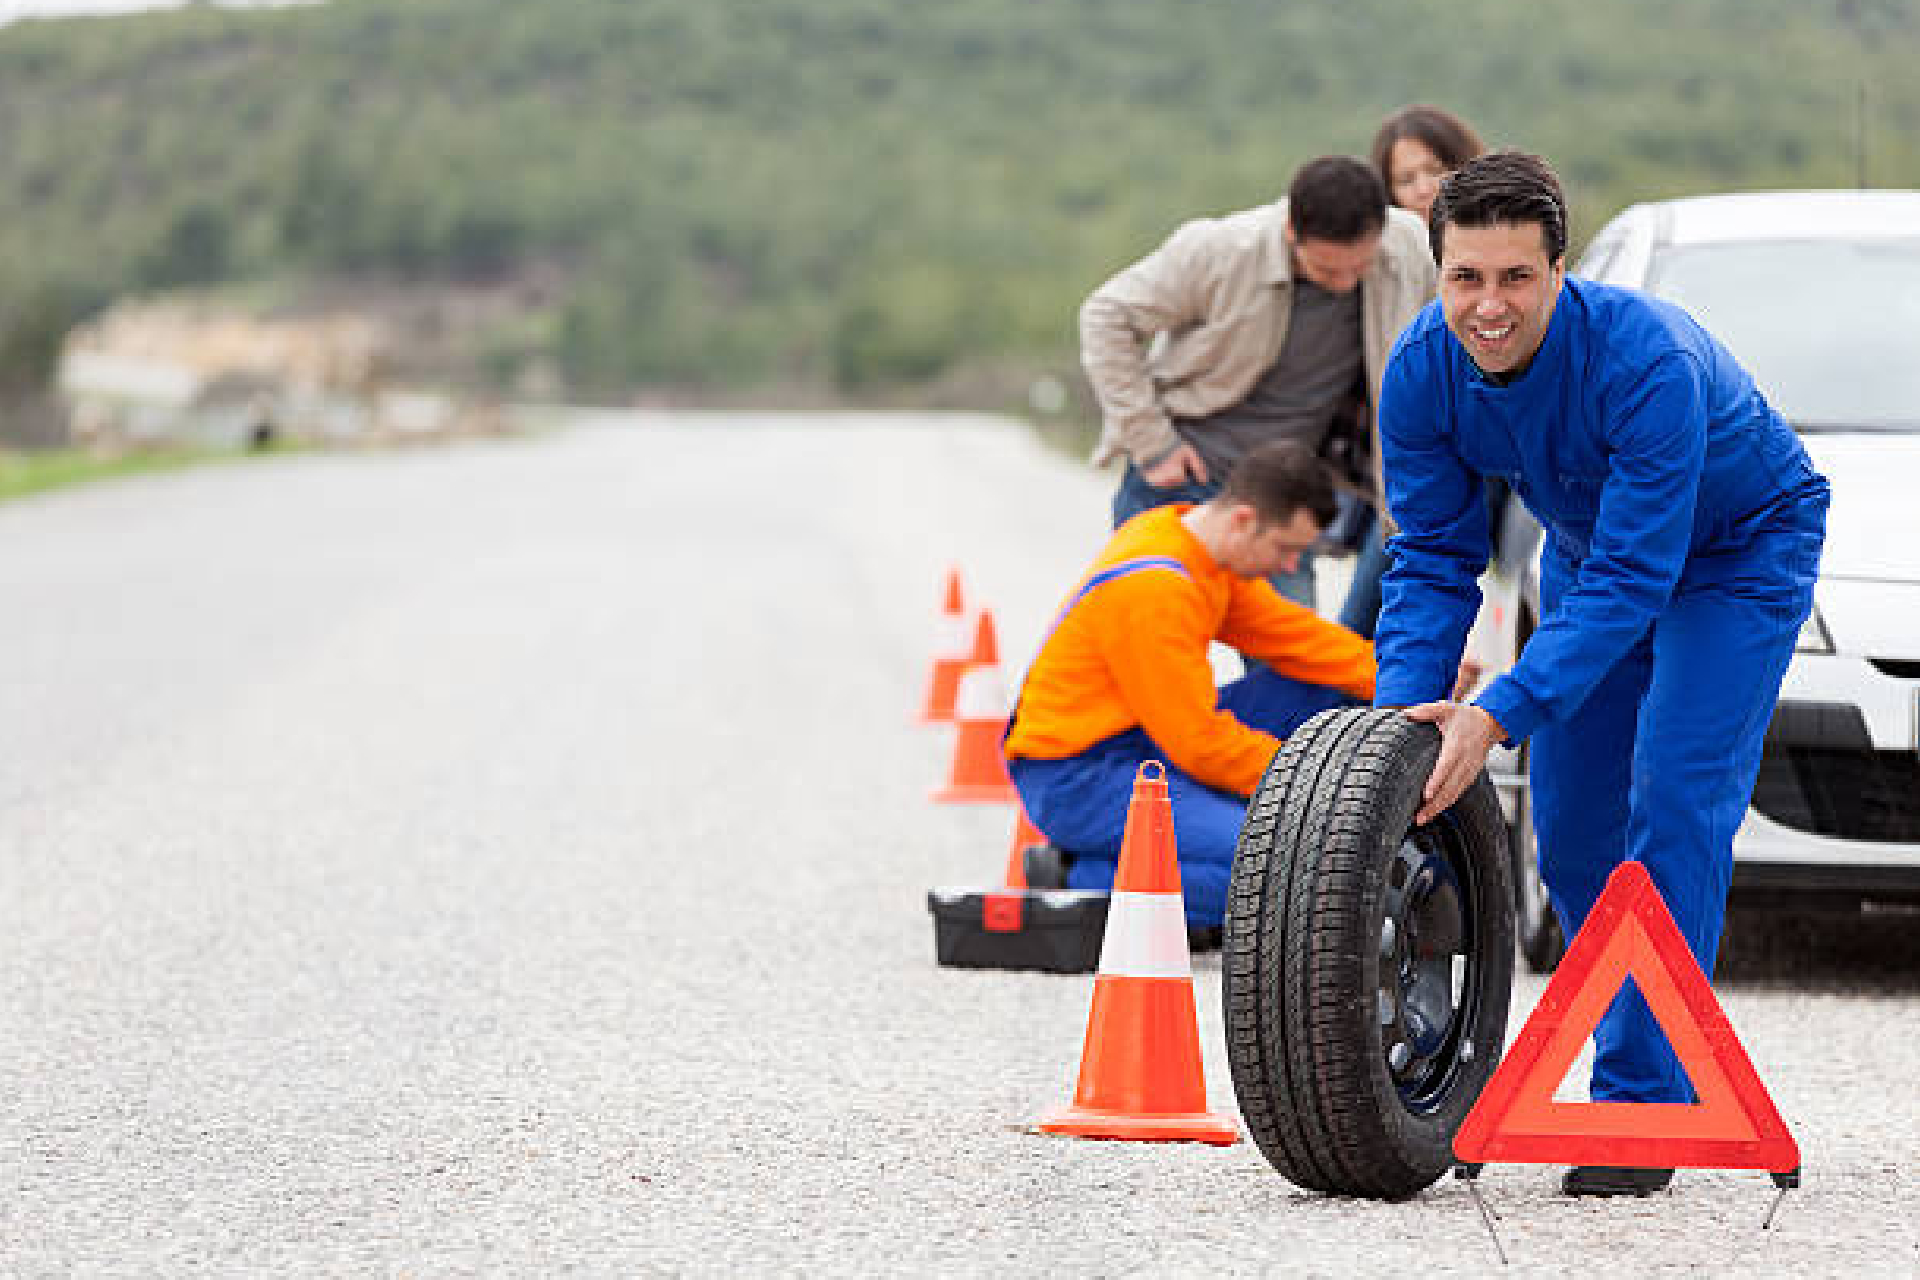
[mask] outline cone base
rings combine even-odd
[[[942,803],[1011,802],[1018,800],[1018,791],[1009,784],[994,783],[990,784],[956,784],[941,788],[931,793],[931,800]]]
[[[1135,1116],[1072,1107],[1046,1115],[1037,1127],[1046,1132],[1078,1137],[1141,1141],[1183,1141],[1222,1145],[1238,1144],[1242,1136],[1236,1124],[1222,1116],[1210,1113]]]

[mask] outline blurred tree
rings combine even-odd
[[[228,213],[219,208],[195,202],[179,210],[172,218],[156,246],[143,257],[136,272],[136,283],[143,288],[165,288],[182,285],[211,283],[223,279],[231,264],[232,232]]]
[[[48,384],[57,368],[66,334],[82,317],[86,308],[83,294],[74,288],[52,284],[39,284],[13,297],[0,297],[0,398],[16,398],[36,394]]]
[[[105,293],[224,282],[366,280],[427,288],[538,282],[537,322],[493,331],[479,367],[509,374],[529,351],[559,368],[576,394],[619,397],[656,382],[727,391],[795,380],[870,394],[983,366],[1054,365],[1074,349],[1074,314],[1088,290],[1190,218],[1274,199],[1297,163],[1319,153],[1363,150],[1379,117],[1410,100],[1436,101],[1467,114],[1492,141],[1546,153],[1567,177],[1579,237],[1626,202],[1705,190],[1853,182],[1858,84],[1871,86],[1860,153],[1875,181],[1920,186],[1920,82],[1908,65],[1920,39],[1920,0],[1702,0],[1678,7],[1667,0],[1347,0],[1346,4],[1170,6],[1102,0],[963,0],[907,7],[890,0],[551,0],[533,7],[464,0],[360,0],[256,15],[204,7],[98,23],[32,23],[0,28],[0,178],[10,202],[0,230],[1,309],[20,370],[62,288]]]

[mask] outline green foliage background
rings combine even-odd
[[[375,280],[417,286],[538,277],[549,282],[524,312],[485,336],[478,367],[503,378],[536,358],[562,370],[572,395],[614,397],[659,384],[725,395],[777,383],[870,395],[980,367],[1071,368],[1075,309],[1087,291],[1188,217],[1270,200],[1298,161],[1330,150],[1361,151],[1382,114],[1412,100],[1459,109],[1493,142],[1542,151],[1563,171],[1583,236],[1626,202],[1717,189],[1853,184],[1856,92],[1866,86],[1870,181],[1920,187],[1920,0],[1342,0],[1219,0],[1205,4],[1101,0],[336,0],[318,8],[247,14],[204,9],[107,22],[23,23],[0,33],[0,395],[34,385],[66,325],[122,292],[265,281]]]

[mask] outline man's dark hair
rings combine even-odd
[[[1368,163],[1349,156],[1326,156],[1308,162],[1297,171],[1288,190],[1288,220],[1297,238],[1349,244],[1382,230],[1386,220],[1387,194],[1381,178]]]
[[[1243,504],[1253,508],[1263,523],[1288,522],[1297,511],[1308,511],[1322,529],[1333,522],[1338,509],[1331,474],[1326,464],[1301,442],[1288,440],[1262,444],[1243,456],[1230,472],[1219,497],[1228,505]]]
[[[1430,214],[1431,250],[1439,262],[1445,229],[1449,224],[1478,229],[1499,226],[1539,225],[1550,264],[1562,260],[1567,241],[1565,199],[1558,179],[1546,162],[1536,155],[1515,151],[1496,151],[1469,161],[1441,183]]]

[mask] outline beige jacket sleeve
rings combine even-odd
[[[1203,220],[1182,225],[1158,250],[1112,277],[1089,297],[1079,313],[1082,362],[1105,420],[1124,452],[1138,464],[1152,465],[1181,443],[1148,372],[1147,355],[1153,335],[1198,323],[1204,316],[1208,274],[1207,232],[1210,224]]]
[[[1379,277],[1364,303],[1369,308],[1363,322],[1363,345],[1368,384],[1367,423],[1373,476],[1374,504],[1385,534],[1397,533],[1384,500],[1383,452],[1378,429],[1378,408],[1387,365],[1397,337],[1437,295],[1437,268],[1431,256],[1425,225],[1406,211],[1391,208],[1383,235],[1381,267],[1375,274]]]

